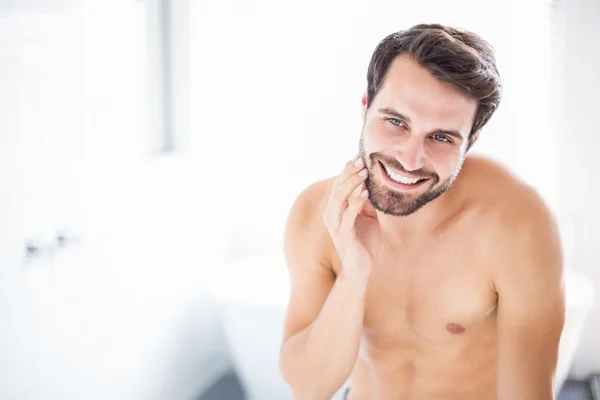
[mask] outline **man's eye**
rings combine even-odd
[[[388,118],[388,119],[393,125],[400,126],[404,126],[404,123],[401,121],[397,119],[393,118]]]
[[[443,142],[449,142],[448,138],[441,134],[435,134],[434,137],[435,140]]]

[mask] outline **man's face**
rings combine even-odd
[[[363,100],[365,118],[359,146],[360,153],[370,173],[366,183],[373,206],[378,210],[389,215],[402,216],[410,215],[448,190],[456,178],[462,166],[467,149],[469,135],[477,108],[477,101],[463,94],[449,84],[440,82],[406,55],[400,55],[391,65],[381,89],[366,111],[366,96]]]

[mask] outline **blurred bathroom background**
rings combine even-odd
[[[459,0],[455,1],[345,0],[0,0],[0,400],[201,400],[242,400],[214,386],[229,378],[249,400],[291,399],[275,368],[288,283],[282,253],[282,233],[289,207],[299,192],[311,182],[334,174],[355,154],[361,129],[360,98],[366,87],[366,70],[373,48],[385,35],[421,22],[437,22],[475,30],[495,47],[504,86],[503,102],[473,150],[499,160],[539,190],[559,221],[565,252],[565,267],[574,273],[568,303],[573,311],[572,330],[562,344],[559,388],[578,380],[592,386],[600,369],[600,312],[592,290],[600,284],[599,205],[600,133],[596,119],[600,86],[600,0]]]

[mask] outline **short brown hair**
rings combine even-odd
[[[408,54],[420,65],[440,81],[450,83],[462,92],[478,101],[478,107],[469,138],[469,148],[472,144],[472,135],[486,124],[498,107],[501,99],[502,91],[501,81],[496,65],[494,50],[486,41],[474,33],[461,29],[435,24],[421,24],[389,35],[380,42],[373,53],[368,69],[367,80],[367,109],[381,88],[387,72],[393,60],[401,54]]]

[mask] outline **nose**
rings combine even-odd
[[[396,160],[408,171],[414,171],[423,167],[425,155],[423,145],[421,138],[416,135],[407,135],[407,137],[402,145],[398,150],[395,155]]]

